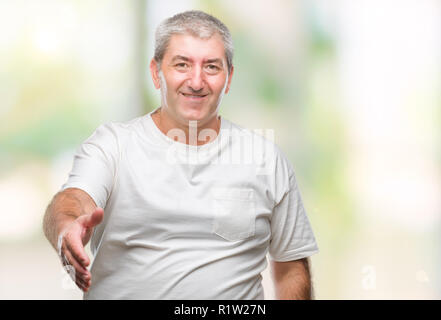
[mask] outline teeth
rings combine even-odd
[[[197,98],[201,98],[205,96],[195,95],[183,94],[184,96],[188,97]]]

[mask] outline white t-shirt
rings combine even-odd
[[[261,273],[267,266],[267,252],[274,261],[287,261],[301,259],[319,251],[302,202],[292,166],[277,146],[269,140],[222,117],[220,133],[214,141],[200,146],[188,145],[175,141],[161,132],[152,119],[151,113],[123,123],[110,123],[100,126],[77,150],[69,177],[62,190],[72,187],[82,189],[90,195],[98,206],[104,208],[104,221],[95,228],[91,241],[91,248],[94,258],[91,268],[92,284],[83,299],[264,299]]]

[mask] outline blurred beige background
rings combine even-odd
[[[95,1],[51,0],[27,1],[0,1],[0,204],[0,299],[81,299],[82,295],[61,268],[55,253],[43,236],[42,218],[49,202],[67,178],[75,149],[100,124],[109,121],[124,121],[148,112],[159,105],[159,94],[153,88],[147,66],[153,54],[153,34],[158,23],[168,16],[187,9],[201,9],[218,17],[230,27],[235,43],[235,71],[231,91],[223,101],[220,114],[249,129],[274,129],[276,142],[292,161],[303,197],[321,252],[312,258],[316,299],[439,299],[441,282],[437,271],[440,267],[441,159],[440,138],[441,116],[441,2],[436,0],[310,0],[186,1],[99,0]],[[266,299],[274,298],[268,270],[263,274]]]

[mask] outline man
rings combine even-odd
[[[261,273],[267,266],[266,253],[270,254],[277,299],[310,299],[312,291],[307,258],[318,251],[314,236],[304,210],[292,167],[278,148],[268,140],[240,127],[217,114],[224,93],[228,93],[234,69],[232,64],[233,50],[231,35],[223,23],[208,14],[198,11],[188,11],[165,20],[157,29],[155,51],[150,68],[155,87],[161,91],[161,106],[149,114],[124,123],[111,123],[100,126],[78,149],[68,181],[48,206],[44,221],[45,234],[60,255],[65,266],[73,266],[75,282],[84,292],[84,299],[263,299]],[[90,260],[84,249],[90,239],[94,260],[89,272]],[[253,153],[257,161],[245,161],[239,156]]]

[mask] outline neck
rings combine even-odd
[[[221,124],[220,116],[218,116],[216,112],[211,118],[204,122],[193,120],[181,123],[172,118],[165,109],[161,107],[158,110],[151,114],[152,119],[161,132],[168,136],[172,139],[176,141],[190,145],[202,145],[213,141],[219,133]]]

